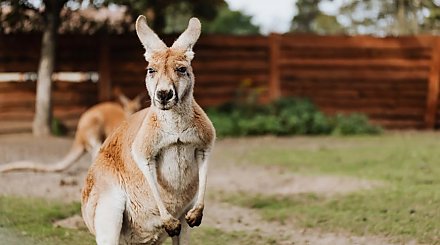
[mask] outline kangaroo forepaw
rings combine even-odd
[[[201,223],[203,215],[203,206],[201,207],[196,207],[188,211],[188,212],[185,217],[185,218],[187,222],[190,227],[199,226]]]
[[[171,217],[163,221],[163,226],[169,236],[173,237],[174,236],[178,236],[180,233],[181,228],[181,224],[179,220],[175,219],[174,217]]]

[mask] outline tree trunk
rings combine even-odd
[[[55,56],[57,31],[59,24],[59,15],[62,5],[63,4],[55,0],[50,0],[44,1],[46,10],[45,13],[45,17],[46,23],[42,38],[41,49],[41,53],[38,71],[36,96],[35,111],[35,115],[33,123],[33,134],[36,136],[45,136],[50,135],[51,131],[52,109],[51,91],[52,83],[52,75],[55,65]]]
[[[154,7],[153,6],[154,15],[154,19],[152,27],[155,32],[159,34],[163,33],[164,30],[166,25],[165,15],[165,11],[164,6],[163,7],[160,3],[160,1],[156,1]]]

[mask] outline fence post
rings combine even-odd
[[[112,88],[110,69],[110,53],[108,37],[107,38],[104,34],[101,38],[100,43],[99,69],[98,93],[99,101],[107,101],[111,99],[111,86]]]
[[[428,85],[427,104],[425,116],[425,127],[429,129],[435,129],[438,100],[439,95],[440,73],[440,38],[436,37],[432,37],[433,39],[432,55],[431,59],[430,70],[428,81]]]
[[[271,33],[269,37],[269,92],[269,100],[274,100],[280,97],[281,95],[280,72],[279,62],[280,56],[280,43],[281,35],[273,33]]]

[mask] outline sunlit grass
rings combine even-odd
[[[52,225],[53,221],[65,218],[80,213],[80,206],[78,203],[68,204],[63,204],[56,202],[39,199],[33,199],[1,196],[0,199],[0,227],[10,232],[11,236],[24,239],[20,244],[46,245],[57,245],[61,244],[66,245],[90,245],[95,244],[93,236],[86,230],[77,230],[61,228],[57,228]],[[191,230],[191,244],[198,245],[222,245],[226,244],[239,245],[258,245],[275,244],[275,240],[252,233],[240,232],[225,232],[211,227],[207,227],[202,225],[202,226]],[[172,244],[168,240],[166,244]]]
[[[226,244],[235,245],[266,245],[277,244],[275,239],[271,238],[263,237],[256,233],[250,233],[239,231],[229,232],[225,232],[219,229],[214,228],[210,227],[206,227],[202,226],[191,230],[191,244],[198,245],[222,245]],[[171,239],[167,239],[169,240],[164,245],[171,245]]]
[[[33,198],[28,198],[8,197],[2,196],[0,199],[0,225],[12,232],[18,233],[33,241],[33,244],[49,245],[62,244],[70,245],[79,244],[93,244],[93,238],[86,230],[74,230],[54,227],[52,223],[57,220],[69,217],[80,212],[80,207],[79,203],[63,204],[56,202]]]
[[[440,243],[440,190],[440,134],[414,133],[398,134],[394,133],[381,136],[324,138],[301,139],[308,147],[299,146],[295,149],[294,144],[261,144],[254,147],[241,156],[242,164],[275,165],[297,174],[316,175],[338,175],[351,176],[382,181],[383,185],[373,190],[361,191],[344,196],[337,196],[326,198],[313,195],[298,195],[287,197],[247,195],[243,193],[225,197],[226,201],[258,210],[266,219],[284,222],[288,219],[304,227],[314,227],[329,231],[347,231],[359,235],[369,234],[387,236],[399,241],[408,241],[413,239],[430,244]],[[314,141],[313,147],[309,146]]]
[[[406,183],[431,185],[440,183],[440,134],[412,133],[403,135],[397,134],[390,134],[382,136],[350,137],[340,137],[320,142],[320,137],[310,138],[309,141],[316,141],[316,147],[308,149],[299,147],[278,145],[262,145],[255,147],[243,157],[248,162],[263,165],[276,165],[281,166],[295,173],[315,174],[328,173],[332,174],[356,176],[366,178],[390,181],[390,183],[402,182]]]

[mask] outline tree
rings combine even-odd
[[[326,34],[337,34],[341,33],[352,34],[398,35],[409,35],[423,33],[440,34],[440,2],[437,0],[372,0],[344,1],[342,6],[337,14],[332,15],[324,14],[320,8],[320,4],[324,0],[298,0],[296,3],[299,13],[292,19],[291,32]]]
[[[298,10],[298,14],[293,18],[290,30],[291,32],[300,33],[313,33],[323,35],[335,34],[339,34],[344,32],[344,28],[338,23],[336,16],[327,15],[322,12],[319,8],[319,4],[322,0],[297,0],[296,5]]]
[[[408,35],[417,34],[423,32],[434,32],[440,28],[440,5],[434,0],[363,0],[361,1],[353,1],[346,4],[340,9],[340,14],[348,20],[349,31],[353,34],[361,33],[363,34],[374,33],[384,35]]]
[[[313,22],[312,27],[314,33],[321,35],[334,35],[341,34],[345,33],[345,28],[339,24],[339,23],[336,16],[329,15],[320,13],[322,14],[317,16]]]
[[[429,15],[425,17],[421,26],[423,32],[428,32],[432,34],[440,35],[440,3],[439,1],[431,0],[419,0],[421,5],[423,9],[429,11]]]
[[[221,6],[225,3],[224,0],[103,0],[103,4],[107,5],[111,3],[126,6],[130,15],[135,16],[142,14],[146,16],[153,29],[158,33],[164,33],[168,24],[176,17],[179,19],[179,16],[195,16],[203,19],[210,20],[214,19],[217,15],[219,6]],[[174,13],[176,15],[170,15],[170,13]],[[186,24],[187,19],[185,21]]]
[[[251,23],[251,17],[243,14],[239,11],[232,11],[225,5],[220,9],[218,14],[216,18],[211,21],[206,22],[203,26],[204,30],[204,33],[229,34],[238,35],[244,35],[259,34],[259,27]]]
[[[68,0],[43,0],[45,10],[43,13],[43,17],[45,24],[41,45],[41,55],[38,69],[36,99],[35,115],[33,123],[33,133],[37,136],[43,136],[51,134],[50,128],[52,117],[52,99],[51,101],[52,76],[55,66],[55,52],[57,41],[57,32],[60,21],[60,13],[63,6]]]
[[[52,75],[55,65],[55,55],[57,31],[60,23],[60,12],[67,0],[43,0],[41,8],[38,8],[28,1],[22,0],[18,1],[3,1],[4,5],[9,4],[12,10],[9,14],[8,18],[14,25],[19,26],[22,24],[21,19],[25,11],[32,11],[35,15],[39,15],[43,23],[43,32],[41,46],[41,54],[38,68],[35,113],[33,124],[33,133],[37,136],[45,136],[50,134],[50,127],[52,116],[51,109],[52,105],[51,96]]]
[[[293,18],[291,27],[291,31],[302,33],[313,33],[313,31],[312,24],[315,19],[320,13],[320,11],[318,7],[318,2],[319,4],[320,0],[298,0],[296,3],[298,10],[298,14]]]

